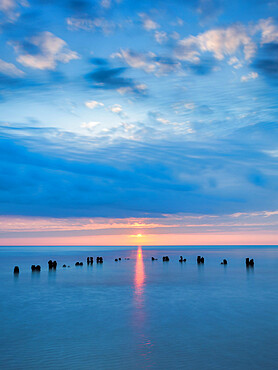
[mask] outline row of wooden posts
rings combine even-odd
[[[49,266],[49,270],[56,270],[57,266],[57,261],[48,260],[48,264]],[[249,267],[253,267],[254,265],[254,259],[246,258],[246,266]],[[32,272],[39,271],[37,272],[41,271],[41,265],[31,265],[31,268]],[[204,264],[204,257],[198,256],[197,257],[197,264]],[[87,257],[87,265],[92,265],[94,261],[93,257]],[[97,257],[96,262],[102,264],[103,262],[103,257]],[[162,257],[163,262],[169,262],[170,260],[168,256],[163,256],[163,259]],[[14,274],[18,274],[19,272],[19,267],[15,265],[14,270]],[[183,258],[183,256],[180,256],[179,262],[184,263],[182,262],[186,262],[186,258]],[[75,266],[83,266],[83,262],[77,262],[76,261]],[[228,262],[228,261],[225,259],[220,263],[227,266]],[[121,261],[121,257],[115,259],[115,262]],[[154,257],[151,257],[152,262],[158,259]],[[64,263],[63,268],[67,267]],[[129,258],[125,258],[125,260],[129,260]]]

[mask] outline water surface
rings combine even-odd
[[[144,368],[165,369],[277,369],[278,321],[277,317],[278,307],[278,247],[237,247],[193,248],[169,247],[165,248],[61,247],[0,247],[0,254],[0,318],[0,369],[47,369],[51,368],[72,369],[140,369]],[[86,266],[86,256],[104,256],[104,264]],[[47,261],[51,258],[58,261],[57,271],[48,271]],[[247,269],[245,265],[245,257],[255,258],[255,267]],[[39,264],[43,267],[41,273],[31,273],[30,264]],[[205,265],[196,265],[196,258],[199,254],[205,257]],[[12,274],[14,265],[19,265],[21,273],[17,277]],[[177,262],[181,254],[188,259],[186,263]],[[74,267],[75,261],[84,261],[84,267]],[[228,265],[223,267],[220,263],[223,258],[228,258]],[[170,262],[162,262],[162,255],[170,256]],[[158,261],[151,261],[151,256],[157,257]],[[64,263],[71,268],[61,268]],[[114,262],[120,256],[122,261]]]

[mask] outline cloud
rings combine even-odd
[[[145,54],[132,51],[128,49],[123,51],[123,49],[119,52],[111,55],[112,58],[118,58],[122,60],[131,67],[137,69],[141,69],[148,73],[153,73],[157,76],[165,75],[171,72],[179,71],[181,67],[180,62],[169,57],[158,56],[151,52]]]
[[[241,77],[241,82],[246,82],[252,80],[257,79],[259,75],[258,74],[257,72],[249,72],[251,73],[247,73],[249,74]]]
[[[190,110],[194,110],[196,107],[196,105],[194,103],[190,102],[191,103],[186,103],[185,106],[186,109]]]
[[[115,27],[115,25],[112,21],[108,21],[106,18],[100,17],[93,18],[85,17],[69,17],[66,19],[67,25],[69,30],[74,31],[82,30],[85,31],[94,31],[99,30],[105,34],[109,34],[114,31]]]
[[[250,60],[254,55],[256,51],[256,44],[254,43],[243,25],[238,24],[225,28],[221,28],[209,30],[196,36],[190,36],[178,42],[175,54],[178,59],[196,63],[200,62],[200,53],[211,52],[217,60],[222,60],[227,56],[235,55],[241,47],[243,50],[245,60]]]
[[[123,109],[122,111],[122,106],[118,104],[117,104],[113,105],[113,106],[109,108],[111,112],[118,114],[122,113]]]
[[[139,16],[141,17],[143,25],[143,28],[148,31],[151,31],[155,30],[160,27],[159,24],[158,24],[150,18],[147,14],[143,13],[140,13]]]
[[[113,113],[118,115],[123,119],[127,119],[128,117],[124,111],[123,110],[122,106],[119,104],[114,104],[113,106],[109,107],[109,110]]]
[[[26,67],[43,70],[54,70],[58,62],[67,63],[73,60],[80,58],[77,53],[67,48],[66,42],[60,38],[56,37],[55,35],[50,32],[41,32],[41,33],[28,39],[26,43],[13,42],[12,44],[15,50],[20,55],[17,57],[17,61]]]
[[[180,226],[177,224],[173,224],[171,217],[168,221],[167,217],[163,219],[139,218],[118,218],[114,219],[104,218],[49,218],[17,217],[0,217],[0,232],[3,237],[3,233],[12,232],[18,233],[25,232],[40,233],[50,232],[53,236],[53,233],[58,234],[63,231],[67,231],[78,234],[78,231],[93,231],[100,230],[102,231],[107,230],[122,231],[138,229],[157,229],[170,227],[174,228]]]
[[[155,40],[160,44],[161,44],[165,43],[168,39],[167,33],[163,31],[156,31],[155,34]]]
[[[80,127],[83,128],[87,128],[85,129],[91,130],[93,129],[101,123],[99,122],[92,121],[88,122],[83,122]]]
[[[153,72],[156,68],[155,64],[153,63],[152,62],[151,57],[152,59],[152,55],[146,55],[129,50],[125,50],[121,49],[120,52],[112,54],[111,58],[119,58],[124,60],[130,67],[135,68],[142,69],[146,72]]]
[[[278,215],[278,211],[274,210],[276,211],[262,211],[258,212],[242,213],[238,212],[238,213],[231,214],[230,217],[235,218],[242,217],[258,217],[262,216],[262,217],[266,218]]]
[[[6,62],[1,59],[0,60],[0,73],[15,78],[22,78],[25,74],[24,72],[17,68],[14,64]]]
[[[263,127],[262,123],[237,132],[225,140],[216,140],[211,135],[208,141],[199,140],[187,141],[179,129],[174,136],[174,126],[163,122],[145,126],[137,122],[128,130],[136,139],[124,139],[122,135],[126,127],[113,128],[119,132],[114,138],[106,133],[101,136],[80,136],[50,128],[33,127],[13,124],[1,126],[0,197],[0,208],[2,214],[32,215],[62,217],[72,216],[85,217],[103,216],[116,217],[129,217],[134,216],[171,214],[179,212],[216,215],[224,213],[247,212],[278,208],[276,193],[277,175],[275,159],[261,151],[277,148],[275,125]],[[87,130],[95,130],[99,122],[84,122],[82,127]],[[272,143],[261,133],[267,131]],[[156,115],[153,119],[162,118]],[[244,146],[238,140],[239,136]]]
[[[229,234],[238,233],[242,239],[242,233],[246,232],[251,234],[271,231],[275,238],[278,224],[277,211],[263,211],[259,212],[224,214],[221,217],[204,214],[200,215],[188,215],[181,213],[173,215],[166,214],[161,217],[131,217],[127,218],[93,217],[78,217],[62,218],[46,217],[0,216],[0,230],[1,238],[29,238],[29,243],[32,238],[43,237],[63,237],[105,235],[124,235],[133,233],[132,237],[136,237],[140,231],[145,236],[149,234],[171,234],[172,239],[174,234],[198,234],[206,233],[206,236],[213,233]]]
[[[126,94],[130,93],[140,95],[144,95],[146,92],[146,85],[138,83],[136,83],[133,79],[124,77],[123,75],[127,69],[125,68],[111,68],[107,60],[103,59],[93,59],[92,61],[97,67],[93,72],[85,76],[85,77],[90,83],[93,82],[92,86],[93,88],[102,89],[115,90],[122,94]]]
[[[231,57],[228,62],[228,64],[233,66],[233,68],[238,69],[242,67],[243,65],[243,64],[238,58],[234,56],[235,57]]]
[[[121,213],[197,211],[217,214],[223,211],[262,209],[264,201],[270,206],[271,198],[276,201],[275,168],[277,149],[277,133],[268,124],[275,124],[275,89],[264,89],[264,77],[272,84],[278,77],[277,64],[276,19],[260,21],[260,29],[253,34],[251,26],[236,24],[228,26],[203,28],[196,24],[196,7],[204,20],[206,10],[212,6],[210,16],[214,17],[213,2],[190,0],[195,12],[179,29],[173,23],[178,15],[192,15],[184,1],[172,3],[166,0],[157,11],[153,1],[112,3],[64,1],[47,0],[45,11],[41,11],[44,0],[39,0],[20,16],[16,24],[1,26],[3,51],[7,56],[0,61],[1,99],[15,99],[3,111],[5,118],[23,115],[22,119],[31,112],[38,120],[45,110],[44,123],[56,116],[54,124],[82,134],[57,130],[30,128],[22,130],[13,122],[8,132],[1,127],[0,208],[12,212],[9,207],[24,213],[71,214],[71,207],[78,213]],[[64,66],[67,78],[53,72],[54,68],[77,58],[72,50],[81,51],[85,56],[74,69],[74,64]],[[5,40],[13,40],[22,64],[38,70],[29,70],[8,56],[10,51],[4,47]],[[86,106],[93,114],[99,107],[104,121],[100,123],[97,117],[78,119]],[[100,33],[117,19],[118,34],[107,38]],[[259,75],[260,91],[239,81],[252,81]],[[58,24],[61,17],[68,22],[65,27],[79,31],[74,34]],[[235,127],[252,126],[238,132],[232,137]],[[159,112],[156,117],[146,117],[148,110]],[[106,57],[119,50],[114,60],[97,58]],[[239,74],[235,70],[246,64],[250,67]],[[145,15],[138,24],[138,14],[144,7]],[[137,99],[131,94],[146,95],[148,99]],[[50,30],[60,37],[36,31]],[[92,34],[85,34],[83,30],[99,32],[92,38]],[[126,109],[131,119],[121,119]],[[20,88],[25,90],[19,98],[15,91]],[[24,109],[13,112],[18,103]],[[130,26],[130,32],[126,33],[125,20]],[[220,21],[234,20],[230,15]],[[262,126],[264,130],[255,129],[256,123]],[[177,28],[183,40],[173,32]],[[66,99],[62,98],[61,91],[66,91]],[[85,64],[93,56],[92,65]],[[142,23],[150,33],[144,32]],[[217,70],[213,77],[208,74]],[[231,11],[235,5],[229,4]]]
[[[102,7],[107,9],[111,7],[111,0],[101,0],[100,3],[100,4]]]
[[[197,38],[196,38],[192,36],[189,37],[179,41],[175,50],[175,57],[180,60],[196,63],[200,61],[199,55],[200,57],[200,53],[198,49],[198,43]]]
[[[90,109],[94,109],[98,107],[104,106],[104,104],[103,103],[92,100],[93,101],[89,101],[85,102],[85,105]]]
[[[275,23],[274,25],[274,20],[272,17],[268,17],[270,18],[260,20],[255,28],[256,31],[261,31],[261,45],[276,42],[278,42],[278,27]]]
[[[19,6],[26,7],[30,6],[27,0],[16,1],[14,0],[0,0],[0,12],[1,12],[5,15],[5,19],[4,24],[5,22],[10,23],[15,23],[18,19],[20,16],[20,11],[19,13],[18,9]],[[0,24],[1,26],[1,21]]]
[[[164,124],[169,124],[170,122],[170,121],[164,118],[160,117],[159,116],[156,120],[161,123]]]
[[[16,4],[14,0],[1,0],[0,3],[0,11],[6,12],[11,10],[15,8]]]
[[[122,95],[129,94],[135,92],[140,95],[146,95],[147,89],[148,89],[147,85],[143,84],[135,84],[134,87],[121,87],[116,90]]]

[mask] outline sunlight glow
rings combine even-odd
[[[130,235],[130,237],[135,238],[140,238],[145,237],[145,236],[141,234],[138,234],[134,235]]]

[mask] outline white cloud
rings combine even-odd
[[[273,149],[275,150],[264,150],[263,152],[272,157],[277,158],[278,156],[278,149]]]
[[[23,7],[28,7],[29,5],[28,1],[26,0],[17,1],[13,0],[0,0],[0,12],[2,12],[4,13],[6,17],[5,21],[13,23],[19,18],[20,14],[20,13],[17,9],[19,5]]]
[[[183,26],[184,22],[181,18],[177,18],[177,23],[179,26]]]
[[[171,122],[168,120],[160,117],[156,119],[157,121],[163,124],[168,124]]]
[[[198,36],[199,44],[201,51],[209,51],[213,53],[217,59],[222,60],[225,55],[232,55],[242,46],[244,51],[245,59],[248,60],[255,54],[256,49],[256,45],[252,41],[250,37],[248,36],[244,27],[240,25],[236,25],[223,29],[217,29],[208,31]]]
[[[259,75],[258,74],[257,72],[252,72],[248,73],[248,75],[242,76],[241,79],[242,82],[248,82],[246,81],[257,79]]]
[[[100,124],[100,122],[92,121],[90,122],[84,122],[81,124],[81,128],[85,128],[89,130],[93,129],[94,128]]]
[[[118,88],[117,91],[119,94],[124,95],[128,93],[132,93],[132,89],[129,87],[120,87],[122,88]]]
[[[133,93],[135,91],[139,92],[140,93],[145,94],[147,89],[147,85],[143,84],[138,84],[133,87],[134,88],[128,87],[122,87],[118,89],[117,90],[118,93],[122,95]]]
[[[272,17],[265,19],[261,19],[258,23],[256,30],[261,31],[262,35],[261,36],[261,44],[269,43],[278,41],[278,29],[277,25],[274,24],[274,19]]]
[[[113,106],[109,108],[111,112],[118,114],[122,113],[123,109],[122,111],[122,106],[118,104],[114,104]]]
[[[186,109],[190,110],[194,110],[196,107],[194,103],[190,102],[191,103],[186,103],[185,106]]]
[[[100,3],[100,4],[102,7],[107,9],[111,7],[111,0],[101,0]]]
[[[137,90],[143,92],[147,90],[147,85],[143,84],[137,84],[135,87]]]
[[[118,115],[123,119],[128,118],[128,117],[124,111],[123,110],[121,105],[119,104],[114,104],[113,106],[109,107],[109,110],[113,113]]]
[[[177,32],[175,31],[171,33],[170,36],[172,39],[176,40],[180,39],[180,34]]]
[[[104,104],[100,102],[94,101],[87,101],[89,102],[85,102],[85,105],[90,109],[94,109],[101,106],[104,106]]]
[[[112,58],[119,58],[125,61],[126,64],[133,68],[141,69],[148,73],[153,73],[157,76],[165,75],[171,72],[176,71],[180,69],[180,62],[173,60],[170,58],[163,58],[157,57],[155,53],[150,52],[146,54],[138,53],[128,50],[122,50],[119,52],[111,55]],[[138,88],[143,86],[145,85],[138,85]]]
[[[143,54],[136,53],[132,51],[128,50],[122,50],[118,53],[114,53],[111,57],[117,57],[122,59],[130,66],[134,68],[142,69],[146,72],[152,72],[154,71],[156,67],[154,63],[151,62],[153,61],[148,60],[147,56]]]
[[[6,12],[10,11],[15,8],[16,4],[15,1],[11,0],[0,0],[0,11]]]
[[[155,34],[155,38],[158,43],[161,44],[165,43],[168,39],[166,32],[162,31],[156,31]]]
[[[82,18],[76,18],[70,17],[72,18],[67,18],[66,21],[69,29],[72,30],[77,30],[82,29],[80,30],[90,31],[95,29],[94,21],[92,19]]]
[[[231,57],[228,62],[228,64],[233,66],[233,68],[238,69],[242,67],[243,65],[241,61],[236,57],[234,56],[235,57]]]
[[[135,129],[136,126],[133,124],[128,123],[124,122],[122,122],[121,125],[122,126],[125,133],[127,133]]]
[[[242,46],[245,59],[248,60],[254,56],[256,49],[256,45],[247,33],[245,27],[238,24],[239,25],[234,25],[227,28],[221,28],[209,30],[196,36],[189,36],[189,37],[179,41],[177,50],[176,51],[176,55],[178,59],[194,62],[200,62],[200,54],[203,52],[212,52],[217,60],[223,60],[228,55],[234,55]]]
[[[156,30],[156,29],[160,27],[159,24],[158,24],[154,21],[148,16],[144,13],[140,13],[139,16],[141,17],[143,24],[143,28],[148,31]]]
[[[21,45],[14,43],[13,45],[16,51],[20,54],[17,61],[23,65],[28,67],[43,70],[47,69],[54,70],[58,62],[67,63],[72,60],[80,58],[77,53],[67,48],[67,45],[65,41],[57,37],[53,34],[49,32],[43,32],[38,35],[31,38],[27,41],[38,48],[38,54],[29,54],[25,52],[22,49]]]
[[[1,58],[0,61],[0,73],[7,75],[14,78],[22,78],[25,74],[24,72],[17,68],[14,64],[5,62]]]
[[[247,217],[262,216],[267,218],[268,217],[274,216],[278,215],[278,211],[259,211],[257,212],[249,212],[251,213],[245,212],[240,212],[229,215],[229,216],[233,218],[237,218],[242,216]]]
[[[92,19],[88,18],[78,18],[70,17],[66,19],[67,24],[69,29],[73,31],[80,30],[91,31],[100,30],[104,33],[107,34],[111,33],[114,29],[115,28],[115,24],[102,17]]]
[[[176,55],[177,59],[186,61],[196,63],[200,61],[200,57],[199,59],[200,54],[198,50],[198,45],[197,38],[192,36],[188,37],[188,38],[181,40],[178,42],[178,46],[175,52],[175,57]]]

